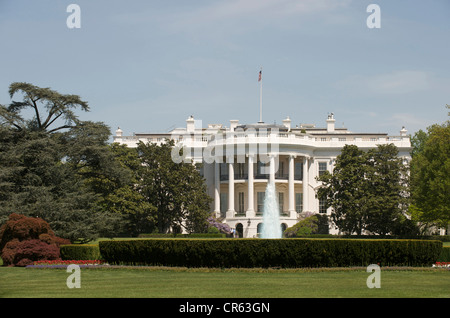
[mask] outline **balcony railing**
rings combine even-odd
[[[234,176],[234,180],[248,180],[248,175],[247,173],[241,174],[243,173],[235,173]],[[289,178],[289,174],[287,173],[276,173],[275,175],[275,179],[284,180],[288,180]],[[255,174],[253,179],[269,179],[269,174]],[[229,175],[220,175],[220,180],[223,181],[228,181],[229,179]],[[302,181],[302,175],[300,174],[294,174],[294,180],[297,180]]]

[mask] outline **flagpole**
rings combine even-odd
[[[262,67],[261,67],[259,75],[260,87],[260,123],[262,123]]]

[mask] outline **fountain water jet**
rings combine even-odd
[[[265,194],[263,216],[263,222],[262,227],[261,238],[281,238],[282,236],[281,225],[279,217],[279,207],[276,196],[275,185],[272,181],[267,186]]]

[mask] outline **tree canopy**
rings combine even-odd
[[[410,209],[415,220],[430,225],[436,225],[442,227],[447,227],[450,223],[450,123],[448,120],[441,125],[435,124],[427,128],[426,132],[420,131],[416,133],[413,139],[421,140],[414,149],[411,164],[411,186],[412,204]]]
[[[151,144],[140,144],[136,150],[123,145],[109,144],[110,130],[104,123],[79,120],[77,111],[89,111],[89,105],[77,95],[59,93],[49,88],[41,88],[28,83],[12,83],[8,91],[12,99],[21,93],[23,100],[11,102],[9,106],[0,105],[0,224],[5,222],[12,212],[46,220],[58,236],[79,242],[86,242],[99,237],[111,237],[119,235],[137,235],[141,233],[178,231],[183,227],[189,232],[206,232],[208,227],[207,221],[210,201],[203,179],[194,165],[190,163],[176,164],[171,159],[172,141],[161,145]]]
[[[409,198],[408,183],[408,174],[406,168],[398,154],[397,148],[392,144],[379,146],[366,152],[353,145],[347,145],[343,147],[341,154],[337,157],[335,167],[332,174],[327,172],[317,179],[324,184],[318,190],[317,194],[319,198],[326,200],[328,206],[332,207],[331,219],[338,229],[346,234],[356,233],[360,235],[366,232],[378,234],[406,234],[414,230],[405,216]]]

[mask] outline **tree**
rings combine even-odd
[[[317,194],[320,199],[326,200],[327,206],[333,207],[333,211],[331,215],[332,222],[343,232],[349,234],[354,233],[361,234],[366,227],[367,219],[367,197],[368,185],[365,180],[368,168],[368,164],[366,154],[355,145],[345,145],[336,160],[336,162],[332,175],[327,171],[317,180],[322,181],[323,186],[319,188]]]
[[[41,88],[29,83],[21,82],[13,82],[9,88],[9,94],[11,98],[18,93],[23,93],[23,100],[19,102],[13,101],[8,108],[0,105],[0,116],[5,122],[19,130],[25,129],[52,132],[58,131],[62,129],[76,127],[80,122],[72,109],[79,108],[84,111],[89,111],[89,107],[87,102],[81,100],[78,95],[66,94],[61,94],[49,88]],[[27,109],[31,109],[34,114],[33,118],[29,120],[24,119],[19,113]],[[58,120],[62,120],[62,124],[54,128],[50,128],[51,125],[55,124]],[[42,111],[43,106],[46,110],[45,116]]]
[[[391,143],[386,145],[378,145],[377,148],[369,150],[367,154],[368,160],[368,169],[366,175],[366,181],[370,184],[366,189],[366,196],[368,201],[367,210],[367,221],[366,230],[375,233],[383,235],[392,234],[399,234],[395,232],[401,230],[402,226],[396,226],[396,224],[405,222],[404,215],[406,214],[409,201],[409,180],[407,168],[402,158],[398,156],[398,150],[396,146]]]
[[[80,121],[72,109],[79,107],[86,112],[90,108],[77,95],[63,95],[47,88],[42,88],[26,83],[13,83],[10,87],[10,96],[20,92],[25,95],[22,102],[13,101],[9,107],[0,106],[0,204],[0,223],[3,223],[11,212],[21,213],[29,216],[40,217],[49,222],[52,228],[58,235],[73,240],[89,241],[101,235],[113,235],[120,229],[123,219],[121,215],[100,209],[98,201],[112,191],[129,181],[128,173],[114,158],[107,143],[110,133],[109,128],[102,123],[95,123],[88,121]],[[27,109],[32,110],[34,115],[31,119],[26,119],[22,112],[26,113]]]
[[[143,168],[139,160],[137,149],[128,147],[114,142],[109,148],[116,161],[129,173],[129,177],[126,182],[117,184],[106,191],[97,204],[101,210],[112,212],[123,216],[127,222],[125,232],[127,235],[136,236],[143,233],[148,233],[152,232],[155,226],[155,221],[154,216],[156,209],[151,202],[147,201],[139,190],[140,176],[140,172]]]
[[[337,227],[346,234],[355,233],[360,236],[364,231],[380,234],[395,234],[399,231],[403,233],[401,224],[406,224],[404,216],[408,202],[408,176],[406,168],[403,164],[402,159],[398,157],[398,151],[394,144],[380,145],[376,148],[365,152],[354,145],[345,145],[337,159],[332,175],[327,172],[317,179],[322,182],[322,187],[318,188],[317,197],[326,200],[327,205],[332,207],[331,219]]]
[[[420,222],[430,224],[434,224],[441,227],[447,227],[450,222],[450,126],[450,122],[447,121],[441,125],[435,124],[427,128],[427,135],[423,143],[422,147],[418,149],[412,158],[411,165],[411,187],[412,205],[411,210],[415,219]]]
[[[137,148],[142,167],[139,171],[139,180],[138,190],[155,209],[154,218],[156,227],[160,233],[167,233],[170,229],[174,229],[183,227],[189,232],[205,232],[208,227],[207,219],[209,215],[208,211],[211,200],[206,191],[206,186],[203,179],[199,173],[196,166],[191,163],[176,163],[172,161],[171,153],[174,142],[171,140],[160,145],[149,143],[145,144],[140,142]]]

